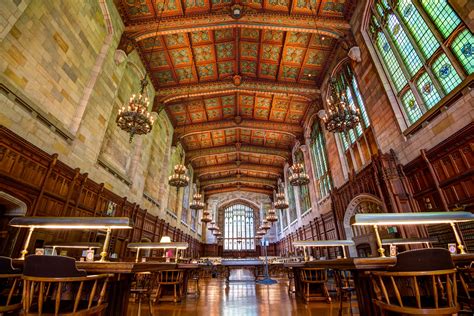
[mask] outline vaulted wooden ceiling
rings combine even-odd
[[[187,162],[192,164],[206,195],[234,190],[245,190],[270,194],[281,176],[285,162],[291,160],[291,149],[295,141],[303,137],[302,124],[310,108],[319,97],[319,88],[337,41],[350,31],[349,22],[353,3],[347,0],[114,0],[126,25],[119,47],[127,53],[137,49],[156,89],[155,109],[163,105],[175,128],[175,142],[179,140],[185,148]],[[242,11],[238,16],[232,15],[236,7]]]

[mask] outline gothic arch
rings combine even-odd
[[[351,200],[346,209],[343,221],[343,225],[345,233],[346,239],[351,240],[357,237],[354,233],[353,227],[350,223],[351,218],[355,215],[359,213],[366,213],[363,208],[362,210],[360,206],[366,204],[375,206],[375,209],[381,212],[386,212],[383,206],[383,202],[377,197],[371,194],[364,193],[358,195]],[[356,246],[350,246],[349,250],[351,257],[357,256]],[[369,209],[369,213],[370,213],[372,209]]]

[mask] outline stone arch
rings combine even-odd
[[[367,209],[369,214],[375,210],[378,212],[387,212],[384,208],[382,200],[375,196],[371,194],[364,193],[358,195],[351,200],[346,208],[343,223],[346,239],[350,240],[356,239],[360,236],[364,234],[370,234],[370,228],[357,228],[358,230],[355,234],[353,228],[350,222],[351,218],[355,215],[359,213],[366,213]],[[358,241],[354,240],[356,244],[355,246],[350,246],[349,248],[350,256],[353,257],[358,256],[356,246],[357,248]],[[363,208],[360,206],[373,206],[373,208]],[[367,239],[366,242],[370,242]]]
[[[28,207],[26,203],[18,198],[13,196],[6,192],[0,190],[0,214],[3,218],[23,216],[27,214]],[[0,229],[7,231],[7,238],[0,238],[0,255],[11,256],[14,251],[16,242],[18,235],[19,229],[9,226],[6,222],[1,224]]]
[[[25,216],[27,212],[27,204],[19,199],[3,191],[0,191],[0,205],[4,205],[5,206],[5,210],[3,214],[3,216]]]

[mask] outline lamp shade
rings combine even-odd
[[[15,227],[37,228],[52,229],[108,229],[106,228],[115,229],[131,229],[133,225],[132,221],[127,217],[53,217],[33,216],[31,217],[16,217],[10,220],[9,225]]]
[[[160,243],[169,243],[171,242],[171,238],[168,236],[162,236],[160,240]]]
[[[351,218],[351,225],[382,225],[386,226],[391,225],[406,225],[429,224],[442,224],[458,222],[474,221],[474,214],[467,212],[461,211],[459,212],[430,212],[408,213],[377,213],[357,214]]]
[[[294,241],[293,244],[294,247],[327,247],[346,246],[350,246],[354,245],[354,241],[350,240],[322,240],[314,241],[307,240],[303,241]]]

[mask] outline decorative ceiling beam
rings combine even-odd
[[[214,121],[178,126],[174,128],[174,135],[178,140],[191,135],[210,132],[219,130],[219,131],[235,129],[247,129],[272,132],[286,134],[296,138],[303,134],[303,128],[300,124],[280,123],[268,121],[255,120],[251,119],[239,121],[239,119],[234,120],[226,120]]]
[[[255,164],[247,163],[239,163],[241,164],[233,163],[228,163],[226,164],[213,165],[209,166],[196,168],[193,169],[194,173],[199,176],[209,175],[222,172],[231,171],[236,171],[240,170],[257,172],[261,173],[270,174],[277,176],[281,176],[283,169],[279,167],[268,165]]]
[[[263,12],[254,13],[247,13],[237,20],[226,13],[218,13],[179,17],[174,17],[164,18],[159,21],[152,21],[134,22],[133,24],[126,26],[124,31],[129,37],[139,41],[158,35],[164,35],[180,33],[212,30],[232,28],[247,28],[311,33],[336,38],[340,38],[351,29],[349,22],[344,19],[340,19],[316,17],[312,15],[293,15]]]
[[[249,145],[241,145],[239,142],[234,145],[229,145],[225,146],[213,147],[202,149],[187,151],[185,155],[187,163],[195,161],[196,159],[210,157],[221,154],[241,153],[245,153],[265,155],[277,157],[281,158],[286,161],[290,160],[291,156],[291,152],[288,150],[273,148]]]
[[[230,177],[225,177],[207,180],[200,182],[200,189],[204,189],[211,186],[226,184],[230,184],[249,183],[265,186],[273,188],[276,187],[276,180],[272,179],[256,177],[240,176],[228,176]]]
[[[273,190],[254,187],[248,186],[243,186],[237,187],[233,186],[231,187],[227,187],[214,189],[210,189],[205,191],[206,195],[206,197],[217,194],[221,193],[225,193],[239,191],[250,192],[266,194],[270,196],[274,195],[273,194]]]
[[[168,103],[180,99],[197,97],[202,96],[209,96],[219,94],[243,92],[252,93],[257,93],[265,95],[275,95],[283,97],[298,97],[310,102],[320,97],[320,89],[313,85],[276,82],[243,78],[239,86],[236,86],[232,80],[223,80],[212,82],[193,84],[182,84],[170,87],[161,87],[156,91],[155,102],[160,103]]]

